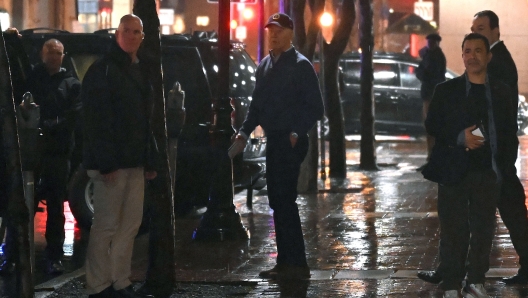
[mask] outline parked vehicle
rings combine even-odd
[[[425,134],[422,116],[422,100],[420,96],[420,89],[421,83],[416,77],[415,72],[418,67],[419,60],[405,54],[391,53],[375,53],[373,57],[374,79],[373,91],[375,103],[375,128],[376,134],[385,135],[404,135],[419,136]],[[360,126],[361,101],[360,92],[360,53],[354,52],[343,54],[338,65],[343,75],[344,88],[341,98],[345,121],[345,134],[360,134]],[[525,101],[524,96],[520,96],[518,111],[519,132],[524,133],[528,124],[528,105]],[[446,73],[446,79],[450,79],[459,75],[448,69]]]
[[[216,83],[218,78],[216,37],[204,32],[196,32],[192,35],[162,35],[161,41],[162,63],[170,155],[175,198],[175,213],[183,215],[196,206],[206,206],[208,199],[209,187],[215,164],[215,159],[211,148],[210,133],[212,118],[211,104],[216,93]],[[13,48],[17,48],[10,57],[11,68],[17,69],[14,80],[20,84],[14,89],[22,89],[31,65],[40,62],[40,51],[44,42],[51,38],[56,38],[64,44],[66,54],[62,65],[82,81],[87,70],[92,63],[107,52],[114,38],[114,34],[104,31],[93,33],[69,33],[64,31],[35,29],[21,31],[22,38],[6,38],[6,43]],[[255,80],[254,75],[256,66],[245,50],[243,44],[232,42],[230,54],[230,94],[234,99],[232,104],[235,108],[232,121],[234,127],[238,128],[243,120],[250,102]],[[72,173],[69,185],[69,204],[76,221],[84,226],[90,226],[93,213],[92,195],[93,185],[81,164],[81,138],[76,138],[76,148],[72,158]],[[264,158],[266,143],[265,136],[257,135],[249,142],[243,155],[233,161],[234,182],[235,187],[248,188],[265,186],[263,178],[265,174]]]

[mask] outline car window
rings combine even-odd
[[[399,86],[398,73],[397,64],[393,63],[374,63],[374,85],[389,86]]]
[[[400,64],[400,74],[402,87],[413,88],[420,88],[421,84],[421,82],[417,79],[416,74],[416,72],[417,66],[413,65],[405,64]]]
[[[70,55],[65,55],[63,62],[63,66],[67,69],[71,69],[81,82],[88,69],[100,56],[93,54],[74,54]]]
[[[343,70],[343,81],[347,84],[360,84],[360,62],[358,61],[345,61],[341,63],[341,66]]]
[[[182,89],[185,93],[185,97],[184,104],[187,111],[187,116],[186,123],[201,123],[209,121],[211,99],[211,95],[208,82],[203,65],[200,58],[198,51],[195,47],[166,47],[162,49],[162,67],[164,79],[164,87],[165,95],[168,95],[176,82],[180,83]]]
[[[251,97],[255,84],[255,74],[256,68],[255,64],[251,59],[249,55],[243,50],[239,49],[231,50],[230,57],[230,96],[237,97]]]
[[[229,70],[230,74],[229,81],[230,87],[229,96],[236,97],[251,97],[255,84],[255,79],[256,65],[244,49],[231,49],[229,59]],[[213,94],[217,93],[218,77],[218,48],[215,46],[211,47],[209,46],[201,49],[202,56]]]

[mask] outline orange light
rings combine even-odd
[[[236,29],[238,26],[238,22],[235,20],[231,20],[230,25],[231,29]]]
[[[321,15],[320,19],[320,23],[323,27],[327,27],[332,25],[333,23],[333,17],[330,13],[326,12],[325,12]]]
[[[249,20],[253,19],[254,15],[255,15],[253,10],[249,8],[245,8],[242,13],[243,16],[245,20]]]

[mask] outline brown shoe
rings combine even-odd
[[[279,263],[271,269],[263,271],[259,273],[259,277],[269,279],[275,279],[280,269]]]
[[[286,280],[296,280],[309,279],[311,275],[310,270],[308,266],[300,266],[286,265],[281,267],[276,276],[277,279]]]

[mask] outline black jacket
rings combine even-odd
[[[450,159],[455,157],[459,159],[453,168],[455,176],[463,177],[467,168],[462,165],[467,163],[468,159],[463,146],[457,145],[457,139],[460,132],[476,123],[469,123],[466,101],[466,79],[463,75],[446,82],[437,85],[433,97],[425,123],[427,133],[435,137],[435,147],[445,148],[446,155],[431,156],[430,164],[443,165],[453,163]],[[490,76],[489,79],[493,112],[497,136],[497,154],[496,159],[498,168],[502,173],[515,161],[518,142],[516,134],[516,118],[512,111],[509,100],[510,90],[508,86]],[[455,155],[446,154],[451,151],[458,151]],[[433,172],[441,169],[428,169]],[[431,160],[435,158],[440,160]]]
[[[80,96],[81,84],[72,74],[63,68],[57,73],[50,76],[46,69],[44,64],[37,64],[28,77],[28,91],[32,93],[35,103],[40,106],[40,124],[44,137],[44,154],[62,154],[69,153],[72,149],[73,139],[73,132],[76,126],[81,108]]]
[[[313,67],[309,60],[292,48],[281,54],[277,62],[273,62],[272,57],[269,55],[264,58],[259,65],[256,72],[256,83],[252,100],[245,120],[240,130],[248,136],[258,124],[267,132],[295,132],[301,135],[305,135],[315,125],[316,121],[322,118],[324,111],[321,93],[317,76]]]
[[[152,88],[148,78],[148,72],[140,59],[139,65],[142,69],[142,77],[140,81],[132,75],[130,70],[132,62],[129,56],[115,44],[109,54],[98,60],[89,68],[84,78],[81,95],[83,104],[84,126],[83,157],[83,166],[87,169],[99,170],[103,174],[109,173],[119,169],[138,167],[144,167],[148,170],[155,170],[155,146],[152,142],[153,138],[150,128],[149,120],[152,110]]]
[[[510,87],[511,91],[511,104],[516,114],[517,113],[518,99],[518,76],[517,69],[515,63],[512,58],[510,53],[506,47],[503,41],[499,41],[491,50],[492,58],[488,65],[488,74],[496,79],[501,80]]]
[[[435,49],[431,50],[427,47],[425,47],[420,50],[420,55],[422,59],[416,72],[416,76],[421,82],[421,95],[422,99],[430,99],[433,94],[434,89],[437,84],[445,81],[446,65],[446,59],[440,47],[436,47]]]

